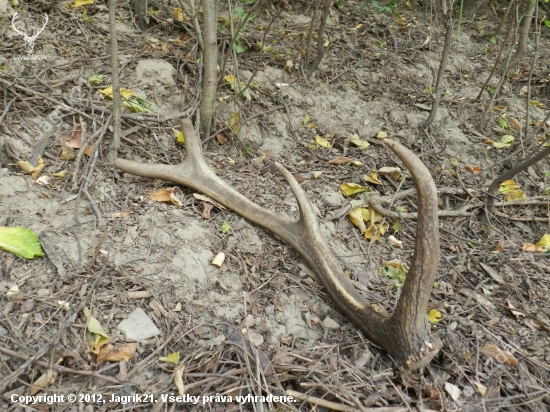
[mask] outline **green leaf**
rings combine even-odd
[[[246,51],[247,49],[246,47],[239,43],[235,43],[234,46],[235,51],[238,53],[242,53]]]
[[[496,39],[494,36],[490,38],[490,42],[496,45]]]
[[[8,227],[0,226],[0,248],[27,259],[32,259],[35,257],[41,257],[43,254],[39,239],[33,231],[27,228],[21,227]]]
[[[88,85],[88,87],[99,85],[106,77],[106,75],[93,75],[89,77],[87,85]]]
[[[227,221],[228,220],[224,220],[224,221],[221,228],[222,233],[227,233],[227,232],[232,229]]]

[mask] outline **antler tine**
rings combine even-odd
[[[436,271],[438,251],[437,222],[437,200],[434,183],[427,169],[415,155],[404,147],[387,139],[383,140],[401,159],[410,170],[419,192],[419,214],[416,247],[411,267],[395,312],[391,317],[386,311],[376,305],[370,305],[354,287],[343,272],[338,261],[322,236],[313,208],[304,191],[289,171],[276,162],[276,166],[288,182],[300,208],[300,218],[296,221],[291,221],[257,205],[225,183],[209,169],[202,155],[201,144],[189,120],[181,120],[187,153],[183,163],[175,166],[136,163],[121,159],[115,161],[115,166],[126,172],[149,178],[174,182],[202,192],[254,223],[274,233],[294,247],[314,271],[318,280],[324,287],[331,298],[350,319],[375,343],[391,354],[399,364],[411,369],[426,365],[438,351],[441,345],[437,340],[431,340],[427,334],[425,312]]]

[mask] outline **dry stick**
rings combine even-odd
[[[8,386],[16,380],[18,376],[25,372],[28,366],[43,356],[50,348],[54,344],[58,342],[61,336],[69,325],[74,322],[77,315],[87,304],[95,290],[98,283],[106,269],[105,265],[97,275],[85,298],[81,300],[80,304],[75,309],[72,314],[68,315],[60,326],[57,333],[39,350],[35,354],[31,356],[15,371],[0,381],[0,392],[4,392]],[[100,247],[103,241],[103,237],[99,243],[97,249]],[[96,254],[91,263],[95,262]]]
[[[121,102],[120,89],[119,68],[118,49],[116,23],[116,0],[109,0],[108,4],[109,8],[109,29],[110,35],[111,57],[112,85],[114,129],[112,138],[107,155],[107,160],[112,163],[117,158],[117,154],[120,146],[121,122]]]
[[[31,360],[31,363],[48,369],[52,369],[58,372],[63,373],[68,373],[76,375],[87,376],[97,378],[107,382],[117,384],[123,383],[114,378],[100,374],[94,371],[78,370],[54,364],[38,360]],[[6,355],[24,360],[28,360],[32,357],[25,355],[21,354],[0,346],[0,352]]]
[[[203,60],[204,76],[202,94],[202,99],[200,109],[200,137],[204,139],[209,136],[215,108],[215,102],[217,82],[217,58],[218,54],[217,43],[217,30],[218,0],[202,0],[204,17],[204,43]]]
[[[539,161],[543,159],[550,154],[550,145],[541,150],[537,153],[531,157],[518,164],[501,175],[492,182],[488,189],[488,194],[487,198],[486,203],[487,212],[491,213],[494,208],[494,198],[497,191],[501,183],[505,181],[513,178],[516,174],[525,170],[529,167],[535,164]]]
[[[91,117],[85,113],[73,108],[66,105],[57,100],[52,98],[44,93],[38,92],[18,84],[12,84],[0,78],[0,82],[10,87],[14,87],[27,93],[28,94],[37,96],[54,103],[64,110],[71,111],[77,113],[86,118],[91,119]]]
[[[325,0],[323,15],[321,18],[317,36],[317,54],[315,59],[310,65],[308,60],[306,61],[307,67],[307,73],[308,77],[315,71],[322,60],[326,51],[324,44],[324,35],[325,31],[326,23],[332,3],[332,0]]]
[[[309,29],[307,47],[306,45],[305,67],[306,72],[308,69],[310,59],[312,43],[313,43],[313,30],[317,16],[318,11],[319,7],[319,3],[323,0],[316,0],[314,9],[312,17],[310,21],[310,25]]]
[[[481,98],[483,93],[487,86],[491,78],[493,77],[502,58],[502,55],[507,43],[510,34],[515,24],[513,22],[509,27],[504,40],[500,49],[496,60],[494,64],[491,72],[486,80],[482,86],[478,95],[474,101],[479,102]],[[507,16],[509,10],[516,4],[514,3],[518,0],[514,0],[507,9],[505,16]],[[501,23],[505,20],[501,20]]]
[[[508,65],[501,68],[501,73],[504,74],[507,69],[512,68],[518,64],[523,58],[526,52],[526,46],[532,19],[534,14],[535,8],[538,2],[536,1],[531,1],[525,14],[523,17],[521,29],[519,33],[518,46],[515,54],[511,58]]]
[[[80,223],[77,210],[80,198],[83,192],[89,201],[92,208],[98,220],[98,226],[104,226],[105,222],[95,202],[88,193],[87,189],[88,185],[88,181],[91,179],[96,162],[101,143],[109,125],[112,118],[111,114],[106,121],[97,141],[95,144],[95,148],[94,150],[93,157],[90,161],[90,168],[88,171],[88,175],[85,179],[82,187],[77,196],[74,208],[75,212],[75,218],[76,222],[80,225]]]
[[[531,85],[533,74],[537,61],[539,49],[540,30],[536,29],[535,32],[535,43],[534,54],[529,73],[528,80],[527,90],[526,109],[525,124],[523,136],[526,139],[528,135],[529,121],[530,117],[531,93]],[[536,8],[536,13],[535,25],[538,25],[538,5]],[[522,148],[524,143],[522,138],[520,141]],[[535,1],[535,5],[539,4]]]
[[[244,26],[249,19],[253,12],[254,12],[258,9],[260,9],[267,4],[267,1],[263,1],[258,3],[248,11],[239,23],[235,31],[232,35],[231,40],[228,46],[229,51],[224,57],[220,72],[220,75],[217,81],[218,84],[220,84],[224,76],[225,70],[226,65],[229,59],[230,53],[234,48],[235,41]]]
[[[189,0],[189,7],[186,2],[182,0],[178,0],[178,3],[182,9],[184,9],[191,18],[192,19],[194,28],[196,32],[197,39],[200,49],[204,51],[204,43],[199,22],[197,16],[195,4],[195,0]]]
[[[445,72],[453,38],[453,26],[451,20],[451,12],[447,7],[446,0],[441,0],[442,13],[444,22],[446,29],[445,42],[438,73],[436,83],[431,110],[429,116],[422,125],[423,129],[430,126],[435,118],[441,99],[441,90]]]

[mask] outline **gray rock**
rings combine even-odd
[[[125,320],[121,321],[117,327],[117,329],[125,335],[129,339],[137,341],[146,340],[160,334],[160,331],[144,311],[140,308],[136,308]]]

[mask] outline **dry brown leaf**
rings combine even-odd
[[[302,175],[298,174],[293,174],[294,177],[298,183],[301,183],[305,181],[306,180]]]
[[[537,319],[525,319],[526,324],[527,323],[534,328],[540,331],[550,332],[550,327],[546,326],[543,322]]]
[[[136,348],[136,343],[128,343],[123,345],[114,345],[110,344],[102,346],[97,357],[96,361],[99,362],[105,361],[112,362],[129,361]]]
[[[139,299],[148,298],[152,296],[152,293],[148,291],[144,290],[140,291],[128,291],[127,294],[128,298],[131,299]]]
[[[185,394],[185,389],[183,381],[183,373],[185,369],[185,367],[184,363],[182,363],[175,368],[173,376],[174,382],[178,390],[179,395],[182,396]]]
[[[345,164],[351,162],[353,159],[343,156],[337,156],[337,157],[327,162],[330,164],[340,165]]]
[[[473,165],[468,164],[464,166],[466,170],[468,170],[470,173],[475,174],[481,173],[483,170],[481,167]]]
[[[84,154],[89,157],[91,157],[93,154],[96,148],[96,145],[90,145],[84,150]]]
[[[177,186],[172,188],[168,188],[160,189],[155,192],[151,192],[147,193],[148,197],[157,202],[170,202],[178,206],[182,206],[183,192]]]
[[[205,202],[203,202],[203,207],[202,218],[208,220],[211,218],[211,212],[214,206],[215,205]]]
[[[82,140],[83,132],[81,125],[76,123],[73,123],[73,127],[70,133],[70,134],[65,137],[65,145],[70,148],[80,149],[82,144]]]
[[[485,355],[494,359],[500,363],[507,364],[511,366],[518,366],[518,361],[511,352],[503,350],[498,347],[494,345],[484,345],[480,350]]]
[[[215,207],[221,210],[227,210],[224,206],[207,196],[203,195],[199,193],[194,193],[193,196],[194,197],[199,200],[213,204]]]
[[[31,387],[29,390],[29,395],[33,396],[53,383],[54,383],[58,375],[56,371],[52,369],[48,369],[45,373],[40,376],[35,382],[33,382]]]
[[[214,136],[216,136],[216,139],[220,145],[227,143],[227,138],[223,135],[220,133],[218,133]]]

